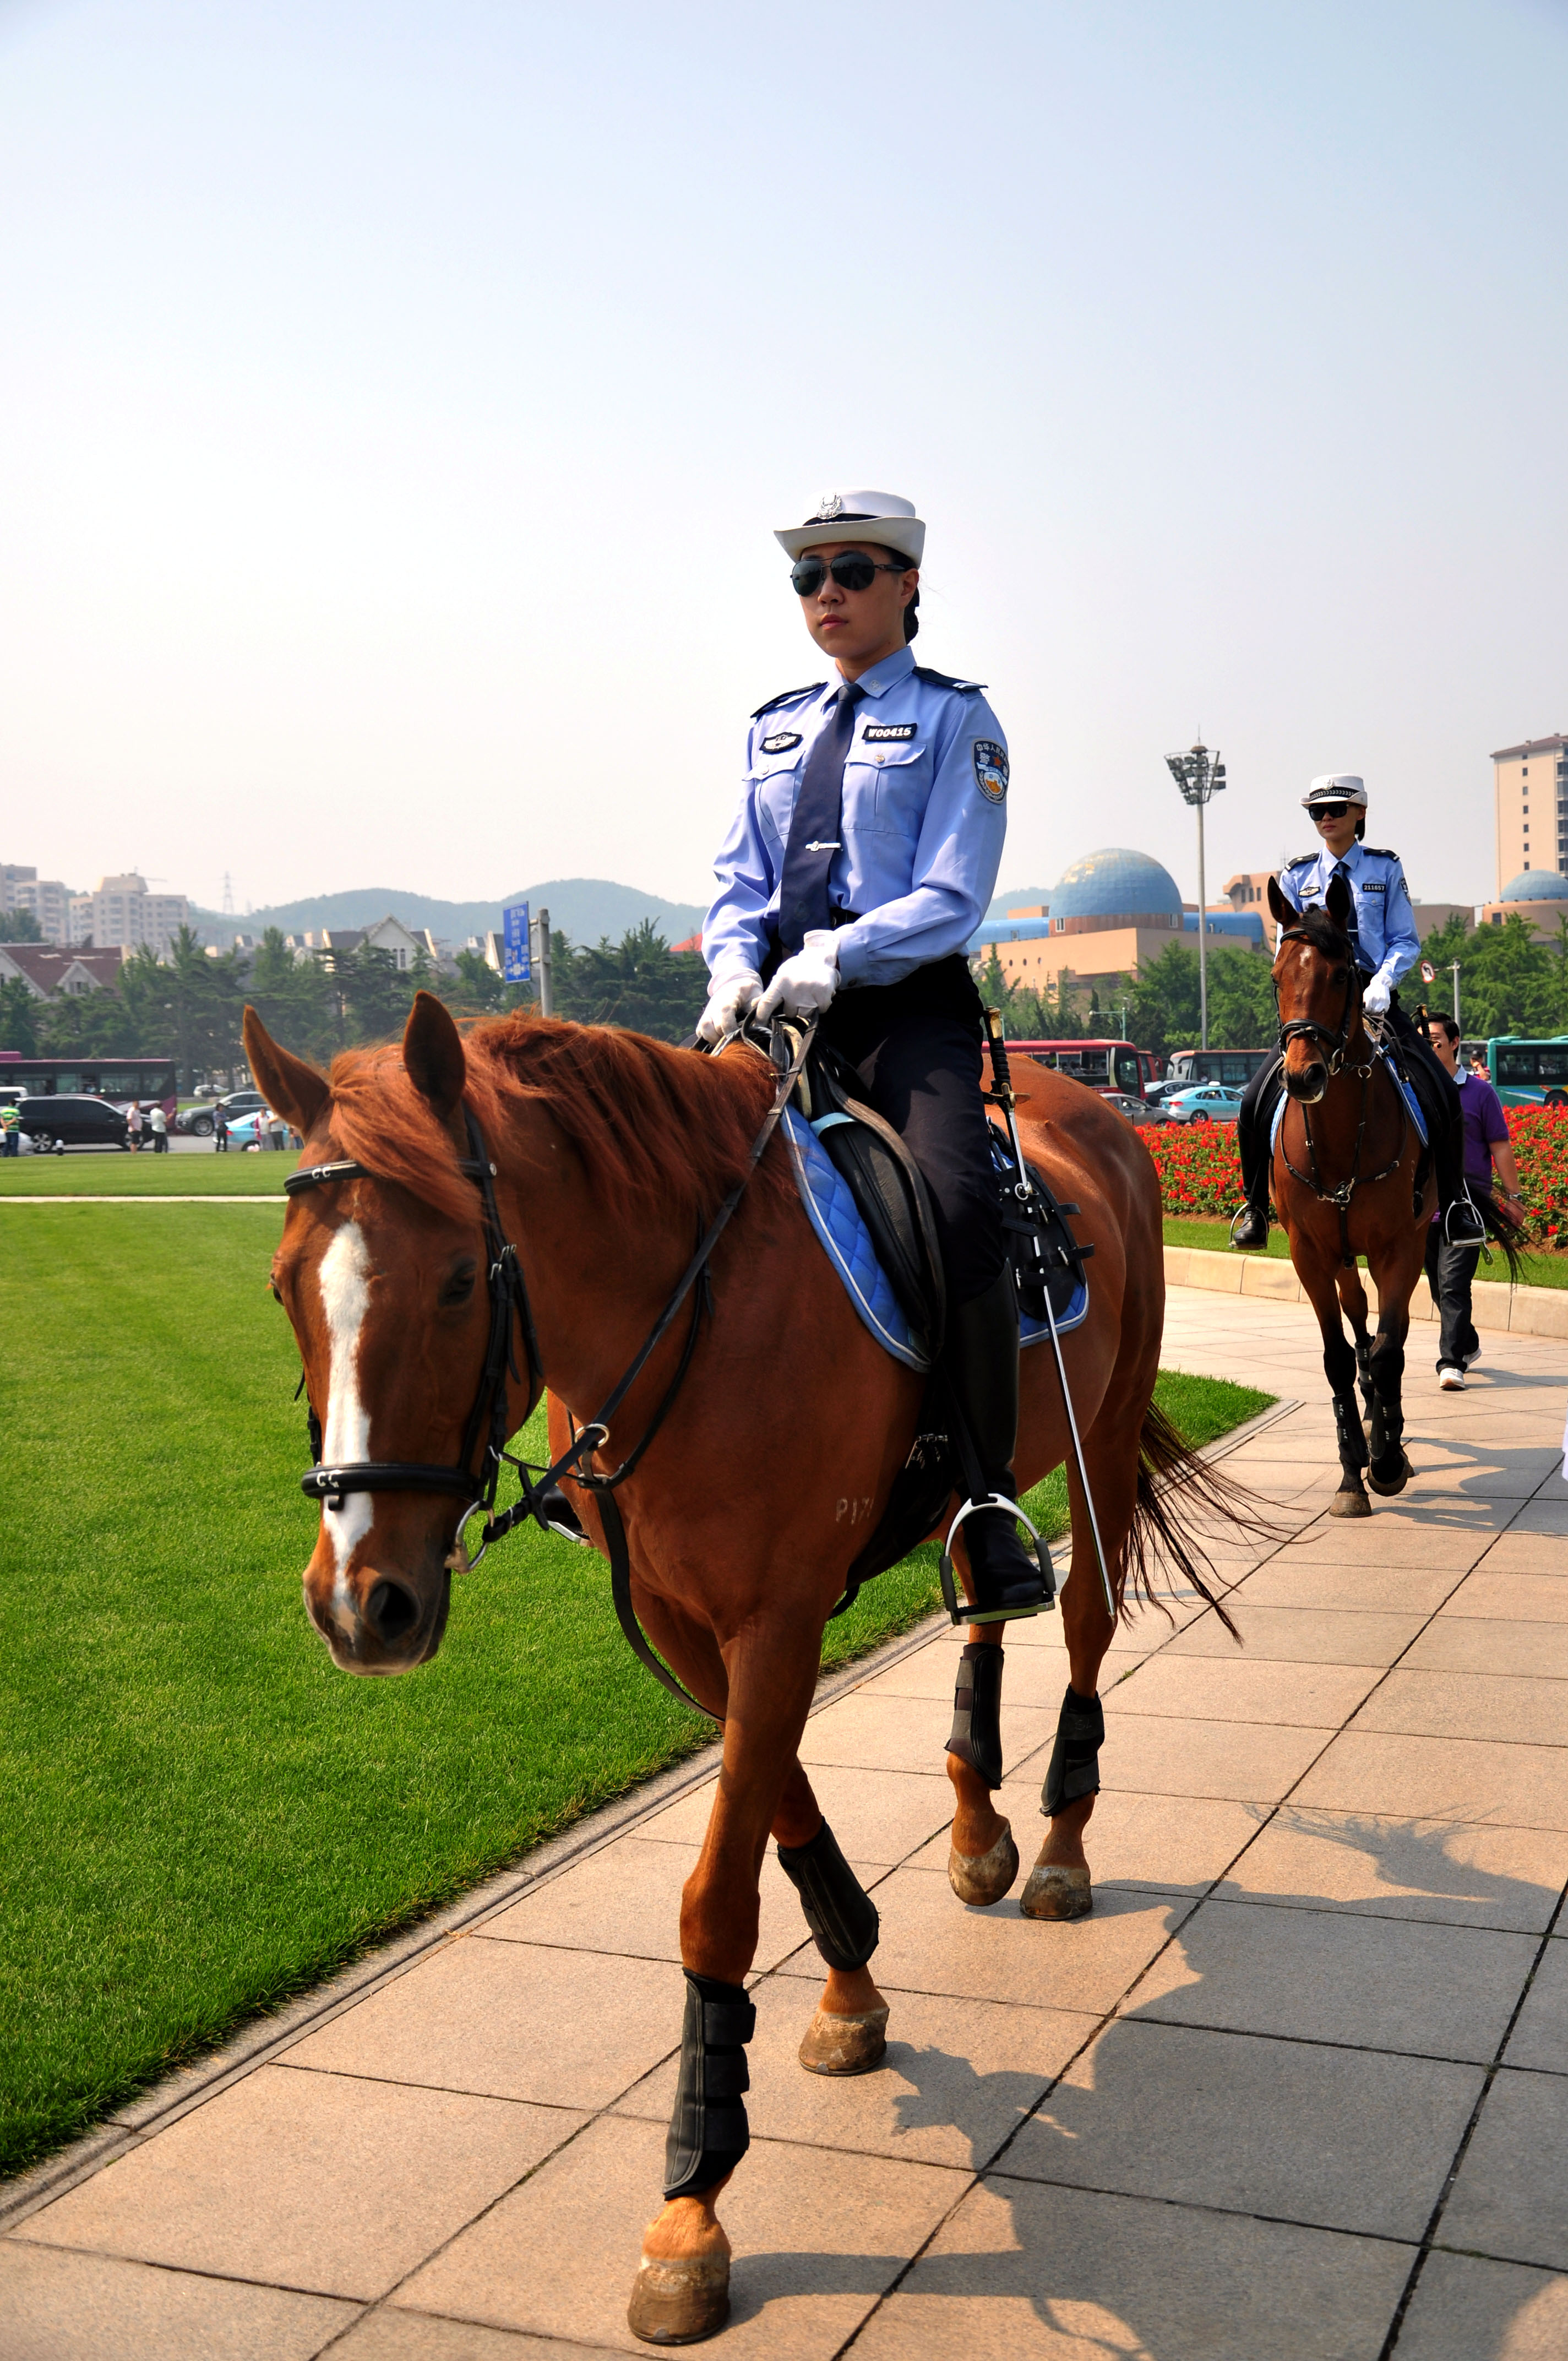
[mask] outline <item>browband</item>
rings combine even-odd
[[[345,1159],[299,1169],[286,1175],[283,1183],[285,1195],[292,1196],[317,1186],[360,1178],[378,1178],[369,1168],[359,1161]],[[486,1176],[496,1177],[497,1167],[488,1159],[458,1159],[455,1169],[466,1177],[482,1180]]]

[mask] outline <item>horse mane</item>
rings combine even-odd
[[[1331,958],[1349,958],[1352,954],[1350,938],[1336,925],[1325,905],[1313,904],[1299,912],[1288,928],[1280,930],[1282,938],[1286,932],[1305,936],[1312,948]]]
[[[773,1098],[773,1071],[762,1056],[733,1051],[713,1060],[627,1030],[515,1015],[482,1022],[466,1036],[465,1104],[474,1113],[493,1159],[501,1162],[509,1132],[519,1118],[541,1104],[580,1157],[589,1187],[606,1210],[631,1216],[656,1203],[695,1229],[746,1174],[752,1144]],[[410,1079],[398,1044],[341,1053],[331,1066],[328,1119],[344,1153],[450,1218],[467,1221],[475,1210],[474,1183],[459,1171],[454,1138]],[[786,1167],[766,1157],[752,1185],[770,1197],[787,1188]]]

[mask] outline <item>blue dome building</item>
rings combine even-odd
[[[1069,866],[1049,899],[1051,933],[1101,930],[1108,924],[1181,927],[1183,913],[1181,893],[1168,870],[1154,858],[1131,849],[1108,848],[1087,854]]]
[[[1515,876],[1503,887],[1498,898],[1501,903],[1528,903],[1552,901],[1568,902],[1568,878],[1557,872],[1543,870],[1527,870]]]

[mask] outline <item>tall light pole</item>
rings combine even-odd
[[[1185,801],[1197,810],[1199,897],[1198,921],[1201,1005],[1201,1049],[1208,1048],[1206,935],[1207,906],[1204,829],[1204,808],[1212,795],[1227,785],[1225,767],[1217,751],[1212,754],[1200,740],[1190,750],[1164,758]]]

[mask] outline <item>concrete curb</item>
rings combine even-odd
[[[1166,1246],[1163,1250],[1166,1284],[1291,1302],[1305,1301],[1304,1292],[1290,1263],[1259,1255],[1244,1255],[1222,1248],[1192,1248]],[[1475,1327],[1568,1340],[1568,1290],[1508,1285],[1477,1279],[1473,1291]],[[1434,1322],[1437,1314],[1423,1274],[1411,1299],[1411,1321]]]

